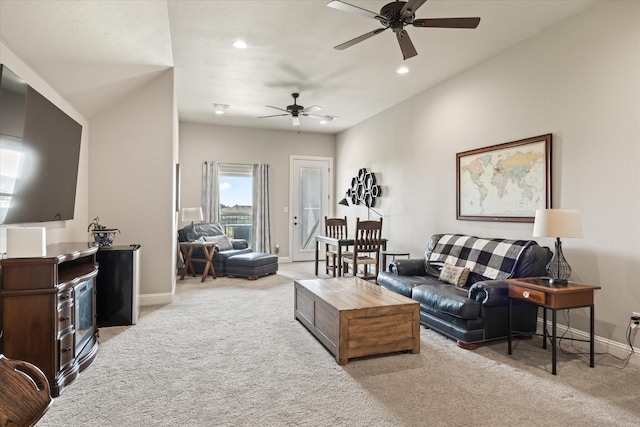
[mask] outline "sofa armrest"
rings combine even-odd
[[[398,276],[427,276],[423,259],[399,259],[392,261],[389,265],[389,270],[393,275]]]
[[[249,247],[247,240],[243,239],[230,239],[231,243],[232,243],[233,249],[245,249]]]
[[[474,283],[469,290],[469,298],[481,303],[485,306],[502,306],[508,304],[508,286],[505,282],[498,280],[487,280]]]

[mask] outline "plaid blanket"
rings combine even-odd
[[[473,272],[481,275],[490,279],[500,280],[511,277],[514,272],[518,259],[523,250],[533,242],[529,240],[485,239],[466,235],[450,234],[444,234],[440,238],[429,256],[429,262],[441,262],[469,268]]]

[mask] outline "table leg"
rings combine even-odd
[[[201,282],[204,282],[210,271],[213,278],[215,279],[217,278],[215,272],[212,262],[212,258],[215,251],[215,246],[210,249],[203,245],[203,251],[205,256],[206,262],[203,271]]]
[[[556,354],[557,347],[556,340],[556,320],[557,314],[555,309],[552,309],[552,374],[556,376],[556,361],[557,363]]]
[[[547,340],[549,336],[547,326],[547,309],[544,307],[542,307],[543,313],[543,349],[547,349]]]
[[[190,246],[187,251],[182,251],[185,257],[185,264],[181,272],[181,275],[180,280],[184,280],[185,275],[190,271],[195,278],[195,271],[192,262],[192,256],[193,248],[194,247]]]
[[[512,303],[512,299],[510,297],[508,300],[508,314],[507,318],[508,332],[508,354],[511,355],[512,353],[512,343],[511,322]]]
[[[315,247],[315,274],[317,277],[318,273],[318,269],[319,253],[319,243],[317,239],[316,238]]]
[[[594,304],[590,305],[590,367],[593,368],[594,366]]]

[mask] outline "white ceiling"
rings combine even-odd
[[[496,54],[593,5],[597,0],[428,0],[416,13],[416,18],[457,17],[481,17],[480,25],[474,30],[406,27],[419,54],[405,62],[411,71],[404,76],[394,72],[403,62],[395,36],[390,30],[342,51],[334,50],[334,46],[380,27],[376,20],[327,7],[327,0],[243,1],[98,1],[0,0],[0,40],[88,119],[132,90],[144,84],[168,68],[175,67],[177,103],[180,120],[223,125],[292,130],[291,117],[257,118],[279,112],[265,106],[271,105],[283,108],[292,103],[291,92],[300,92],[298,103],[306,107],[316,105],[323,107],[322,113],[340,117],[323,126],[315,119],[302,117],[300,131],[338,133]],[[347,0],[353,5],[377,12],[389,1]],[[223,116],[213,114],[212,103],[230,105]],[[232,41],[245,40],[250,46],[244,50],[233,49]]]

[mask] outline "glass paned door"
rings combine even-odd
[[[330,186],[330,179],[331,161],[327,159],[294,159],[292,171],[292,215],[291,219],[292,229],[292,261],[314,260],[315,250],[315,235],[324,233],[324,216],[329,214]]]

